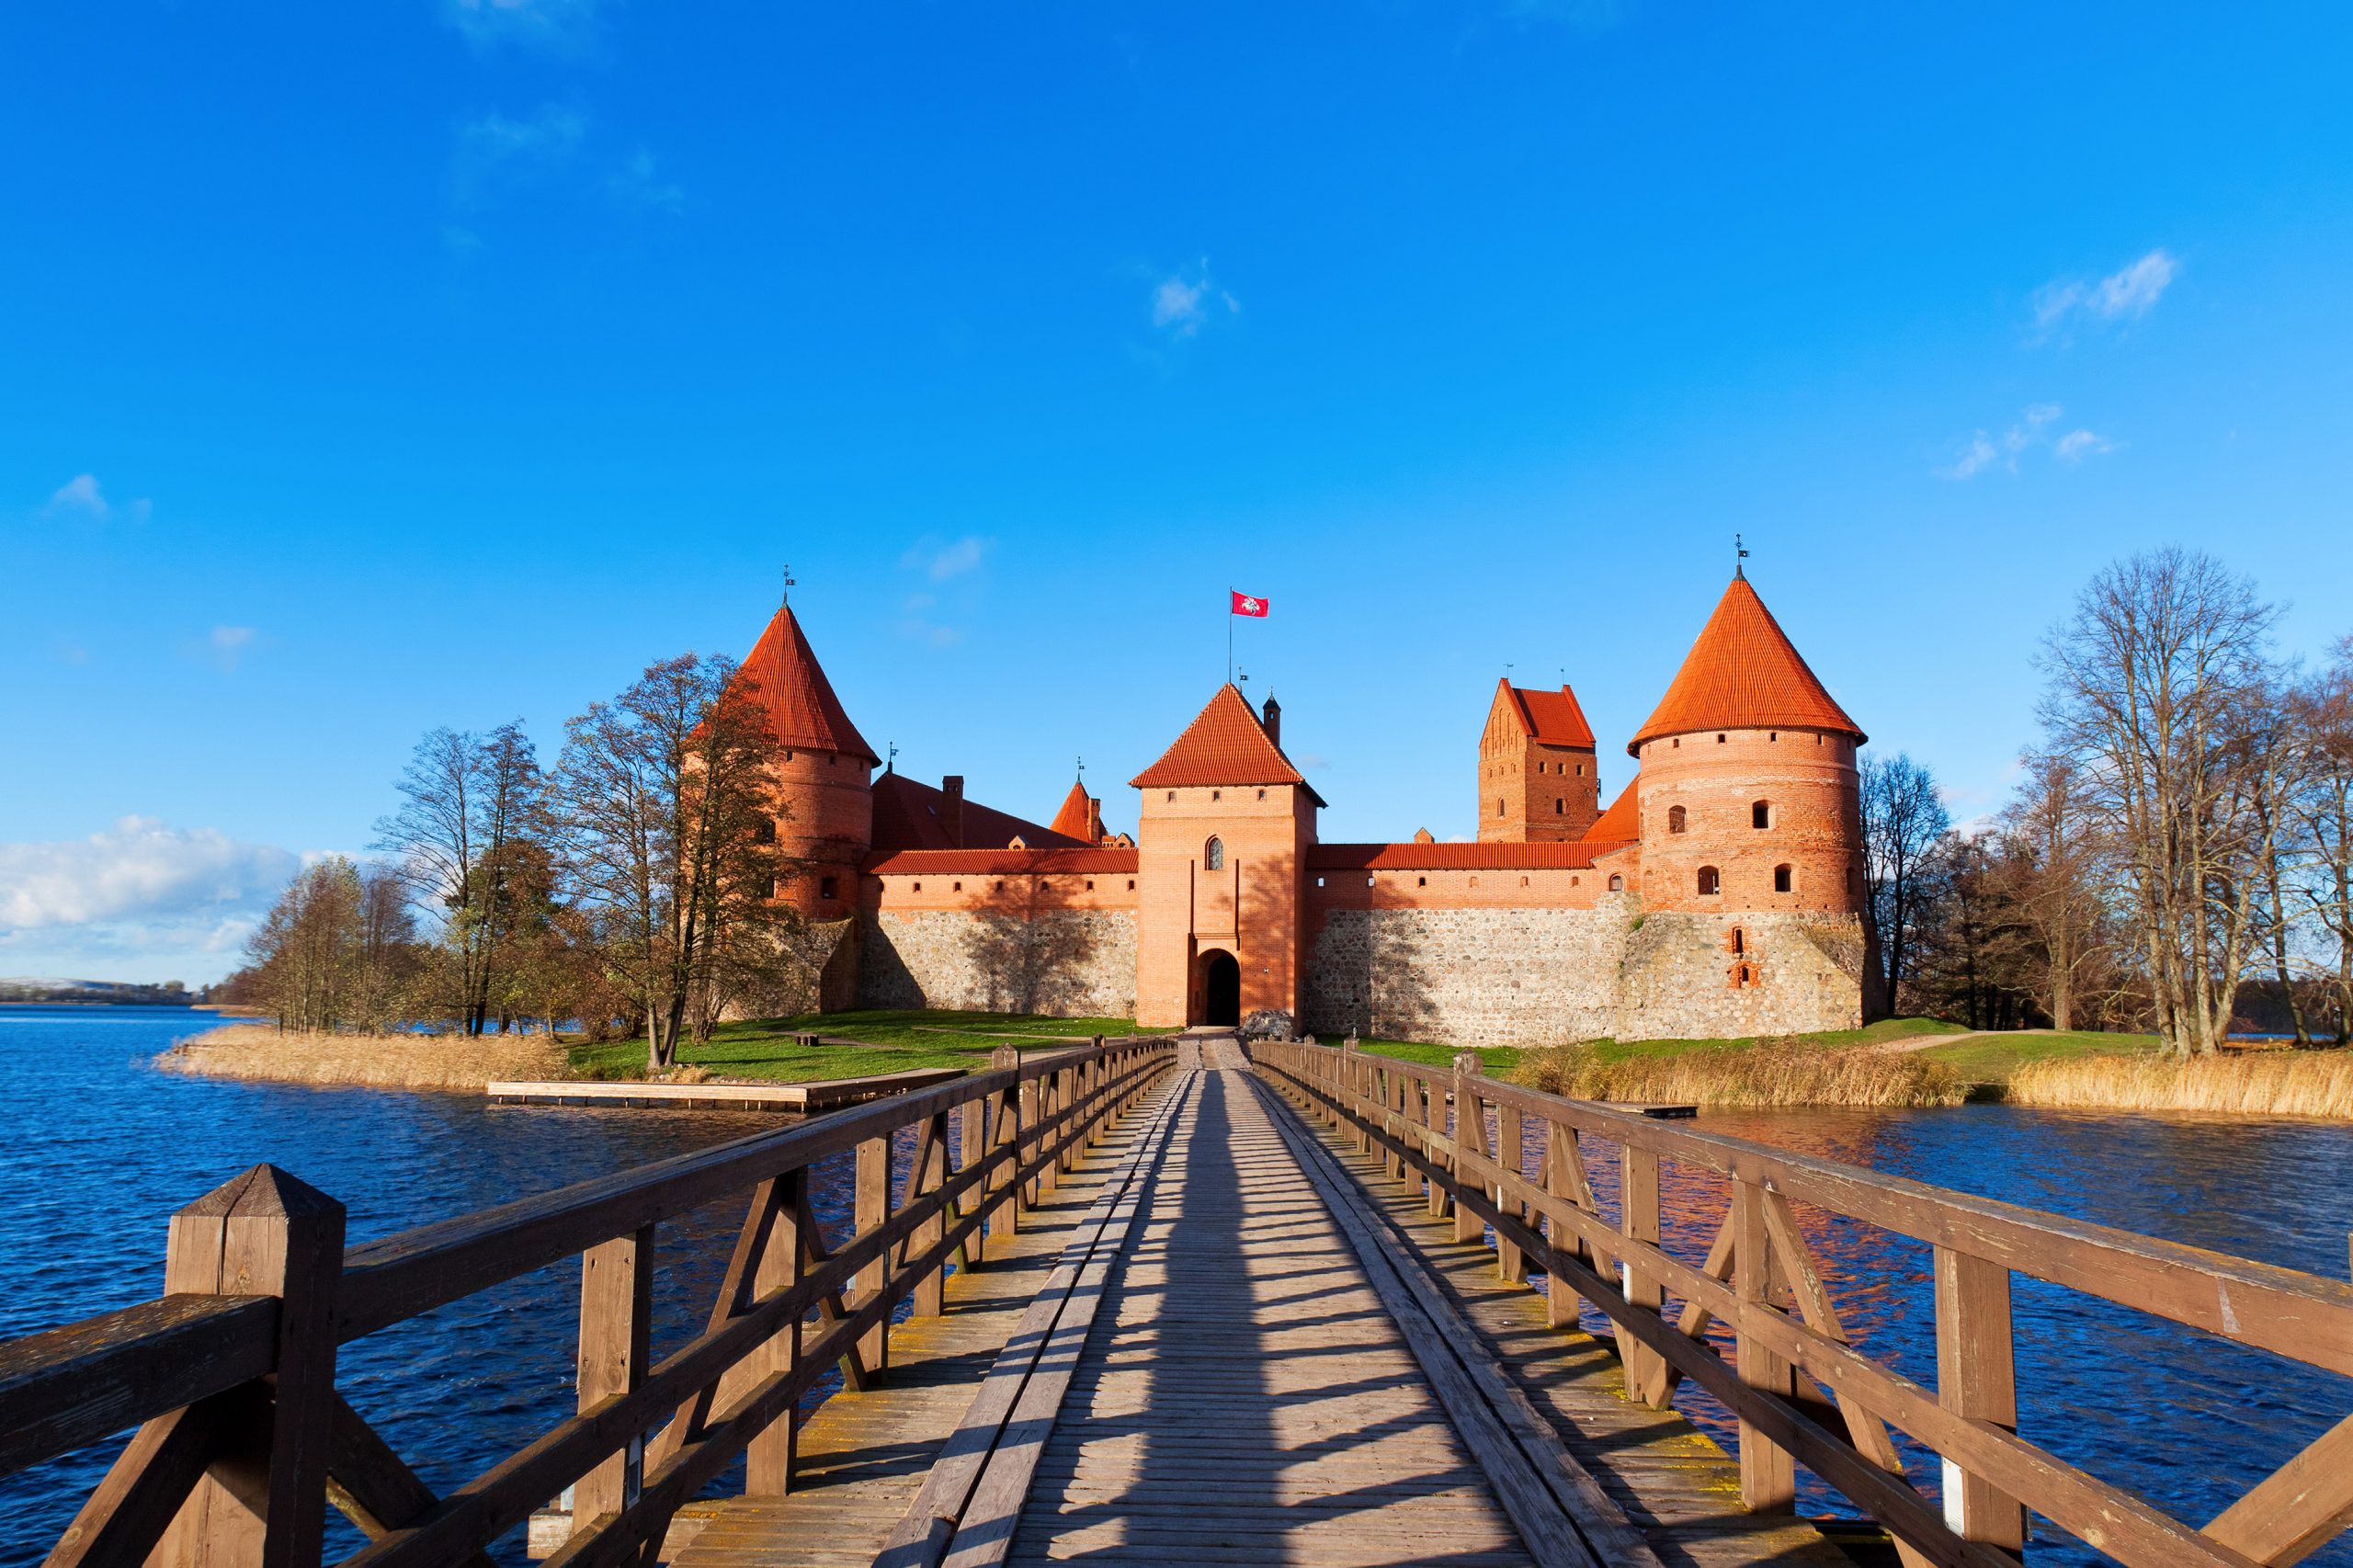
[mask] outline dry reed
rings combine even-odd
[[[388,1035],[280,1031],[271,1025],[232,1024],[181,1040],[153,1061],[163,1070],[200,1075],[322,1085],[422,1089],[478,1090],[494,1080],[548,1080],[572,1076],[567,1053],[545,1036]]]
[[[1875,1049],[1813,1050],[1768,1043],[1740,1051],[1710,1050],[1608,1060],[1588,1045],[1561,1045],[1529,1051],[1510,1074],[1513,1081],[1545,1092],[1591,1100],[1691,1103],[1709,1106],[1770,1107],[1831,1106],[1900,1107],[1954,1106],[1967,1099],[1967,1086],[1948,1066],[1913,1053],[1891,1053]]]
[[[2353,1051],[2280,1051],[2180,1059],[2160,1056],[2086,1056],[2049,1058],[2021,1065],[2011,1077],[2005,1096],[2011,1103],[2056,1108],[2150,1111],[2188,1111],[2353,1119]]]

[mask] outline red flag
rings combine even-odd
[[[1238,591],[1232,591],[1231,613],[1235,616],[1265,618],[1268,615],[1269,601],[1266,598],[1245,595]]]

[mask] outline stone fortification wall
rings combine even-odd
[[[1322,1036],[1345,1033],[1460,1044],[1541,1044],[1596,1038],[1733,1038],[1855,1028],[1860,1021],[1860,926],[1855,916],[1768,912],[1723,916],[1642,912],[1631,895],[1608,896],[1594,909],[1340,908],[1324,911],[1307,962],[1301,1028]]]
[[[1733,1038],[1852,1028],[1861,1025],[1861,925],[1857,915],[1768,912],[1710,915],[1654,911],[1628,939],[1621,973],[1619,1039]]]
[[[1616,1026],[1619,964],[1633,914],[1631,899],[1620,896],[1592,909],[1486,908],[1342,908],[1326,910],[1313,937],[1305,979],[1302,1028],[1320,1035],[1346,1034],[1465,1044],[1539,1044],[1612,1034]]]
[[[945,1008],[1120,1017],[1134,1016],[1136,991],[1136,923],[1131,911],[1060,909],[1027,915],[966,910],[885,910],[870,913],[859,958],[858,1006],[881,1008]]]

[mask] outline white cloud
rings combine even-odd
[[[629,210],[676,213],[683,209],[686,196],[682,188],[657,177],[655,162],[650,151],[640,146],[607,182],[608,192],[616,204]]]
[[[568,53],[584,46],[595,36],[599,8],[598,0],[446,0],[446,15],[461,34],[479,47],[509,42]]]
[[[2077,428],[2058,438],[2053,447],[2053,454],[2058,460],[2071,463],[2080,462],[2086,457],[2104,454],[2115,450],[2116,443],[2088,429]]]
[[[1158,280],[1149,296],[1152,324],[1176,338],[1194,338],[1222,310],[1226,315],[1237,314],[1242,307],[1233,294],[1213,283],[1206,258],[1202,259],[1189,278],[1182,270]]]
[[[942,582],[977,569],[992,541],[971,534],[951,541],[945,541],[935,536],[925,536],[902,556],[902,566],[922,572],[933,582]]]
[[[2054,279],[2036,290],[2032,301],[2040,338],[2059,335],[2070,323],[2081,319],[2109,323],[2144,316],[2159,301],[2177,273],[2179,262],[2170,252],[2159,246],[2117,271],[2097,280],[2079,278]]]
[[[523,162],[551,164],[569,158],[583,142],[588,126],[585,117],[575,110],[548,103],[526,118],[514,118],[494,111],[468,122],[460,129],[460,142],[470,156],[483,164]]]
[[[2114,449],[2114,443],[2087,429],[2079,428],[2054,438],[2051,430],[2063,416],[2064,409],[2057,403],[2040,403],[2025,407],[2018,420],[1996,434],[1981,428],[1956,446],[1953,461],[1932,471],[1937,478],[1951,482],[1966,481],[1997,465],[2005,472],[2017,474],[2022,456],[2047,449],[2056,460],[2075,464],[2086,457]]]
[[[118,508],[108,500],[98,481],[88,472],[76,475],[52,493],[46,509],[50,515],[79,515],[96,521],[105,521],[118,515]],[[152,512],[151,503],[144,498],[135,500],[120,508],[120,515],[134,522],[143,522]]]
[[[297,857],[277,846],[242,842],[211,829],[176,830],[155,819],[126,815],[108,830],[63,842],[0,844],[0,931],[195,917],[210,931],[267,903],[300,866]]]

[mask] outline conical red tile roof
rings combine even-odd
[[[740,666],[740,674],[756,684],[757,699],[768,714],[776,734],[788,746],[860,756],[870,765],[880,760],[847,716],[790,608],[781,606]]]
[[[1828,694],[1743,574],[1735,575],[1653,714],[1628,744],[1631,755],[1647,740],[1667,735],[1733,728],[1809,728],[1847,733],[1860,742],[1865,734]]]
[[[1086,843],[1093,842],[1089,828],[1089,799],[1082,781],[1075,781],[1070,790],[1050,825],[1052,832]]]
[[[1306,785],[1306,780],[1271,740],[1247,701],[1233,684],[1224,684],[1161,757],[1130,781],[1136,788],[1154,788],[1253,784]]]

